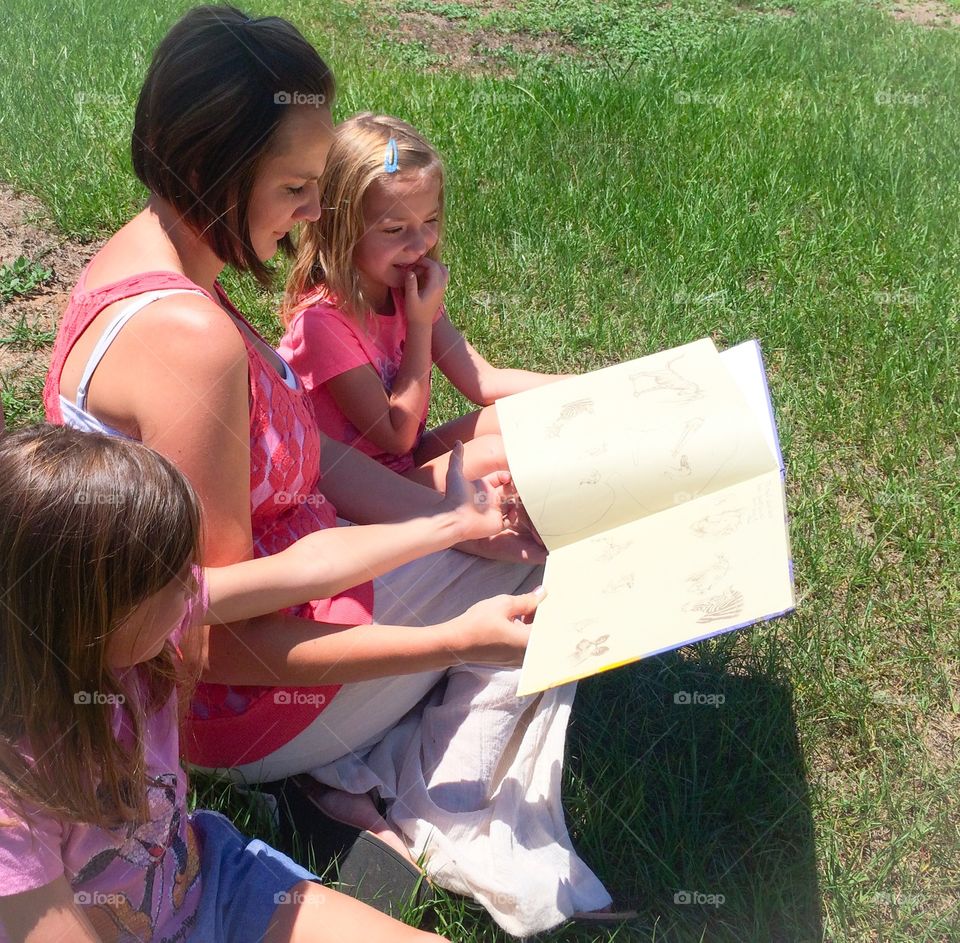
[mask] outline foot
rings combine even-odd
[[[390,827],[381,815],[368,795],[355,795],[334,789],[329,789],[317,797],[316,804],[324,814],[337,821],[368,831],[413,864],[417,866],[402,840]]]

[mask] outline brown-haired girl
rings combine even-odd
[[[287,327],[278,351],[303,380],[322,432],[367,454],[406,477],[442,490],[453,443],[464,441],[464,471],[473,478],[507,466],[494,403],[499,399],[558,378],[529,371],[494,367],[475,350],[451,322],[442,305],[449,272],[439,261],[445,202],[444,170],[438,153],[414,127],[394,117],[364,113],[339,124],[320,184],[321,216],[302,227],[297,260],[287,283],[283,319]],[[469,401],[484,408],[426,433],[433,363]]]
[[[226,263],[261,276],[294,227],[321,214],[317,187],[332,140],[333,77],[324,61],[291,24],[275,17],[252,18],[231,7],[198,7],[175,24],[156,50],[137,104],[132,146],[134,168],[149,192],[146,206],[95,255],[71,295],[57,337],[44,396],[48,420],[141,441],[172,460],[197,491],[204,513],[203,561],[243,589],[245,569],[255,557],[270,586],[219,612],[210,627],[183,745],[192,764],[257,783],[309,772],[336,789],[324,796],[324,811],[424,856],[436,879],[478,897],[485,888],[497,919],[522,933],[553,926],[575,911],[601,908],[610,897],[572,850],[563,825],[558,776],[536,809],[548,817],[527,862],[508,829],[488,829],[508,794],[492,791],[492,775],[526,778],[529,770],[558,769],[573,687],[516,700],[513,670],[522,659],[541,575],[537,544],[513,531],[510,509],[497,503],[510,481],[505,472],[475,482],[464,478],[456,449],[443,495],[398,476],[355,450],[319,435],[309,400],[294,374],[232,304],[217,280]],[[401,718],[417,720],[429,695],[431,719],[461,713],[472,723],[429,743],[423,724],[407,727],[404,768],[431,789],[444,760],[457,757],[457,779],[443,787],[454,806],[404,805],[402,823],[387,781],[395,770],[370,765],[393,747]],[[500,888],[515,887],[518,872],[537,876],[519,906],[497,910]],[[477,866],[444,871],[468,839],[485,852]],[[474,804],[462,828],[453,829],[447,816],[468,801]],[[523,741],[523,732],[552,730],[547,741]],[[367,794],[376,789],[387,805],[384,819]],[[490,741],[481,756],[471,738],[478,732]],[[492,692],[511,694],[495,709]]]
[[[350,939],[353,934],[402,943],[440,939],[399,924],[357,901],[320,886],[313,874],[260,841],[249,842],[218,812],[187,812],[186,779],[179,762],[176,678],[184,673],[182,651],[196,649],[205,599],[194,573],[200,538],[198,499],[173,464],[142,445],[47,425],[0,436],[0,599],[0,883],[0,941],[95,943],[121,941],[236,943]]]

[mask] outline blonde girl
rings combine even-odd
[[[262,842],[244,840],[228,820],[214,812],[186,813],[186,778],[179,762],[176,681],[184,676],[184,659],[200,648],[205,596],[198,581],[199,509],[193,490],[171,463],[142,445],[59,427],[47,426],[0,435],[0,600],[0,929],[0,941],[92,943],[135,940],[249,943],[364,938],[410,943],[441,939],[400,924],[365,905],[319,885],[315,876]],[[214,594],[210,605],[235,603]]]
[[[483,358],[453,325],[442,304],[449,273],[439,258],[445,207],[444,170],[437,151],[410,124],[393,117],[363,113],[339,124],[320,184],[320,218],[302,226],[297,259],[287,284],[283,317],[287,329],[278,350],[300,376],[313,403],[320,428],[331,437],[355,447],[406,477],[442,491],[450,451],[457,440],[464,441],[464,471],[469,478],[507,467],[494,403],[501,398],[557,378],[524,370],[496,368]],[[427,432],[431,371],[434,363],[466,398],[483,408]]]

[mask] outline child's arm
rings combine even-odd
[[[489,405],[504,397],[541,385],[563,379],[564,375],[543,374],[525,370],[494,367],[474,348],[444,314],[433,327],[432,349],[434,362],[455,387],[470,401],[479,406]]]
[[[366,364],[347,371],[327,381],[327,389],[341,411],[364,436],[385,451],[401,456],[413,448],[429,396],[432,363],[431,334],[433,321],[442,300],[447,281],[447,269],[431,259],[424,259],[415,272],[411,270],[407,273],[405,286],[406,336],[399,370],[389,393],[384,388],[380,377],[372,365]]]
[[[13,943],[102,943],[101,939],[90,924],[77,902],[73,891],[63,875],[48,884],[29,891],[0,898],[0,923]]]
[[[428,553],[448,548],[469,536],[485,531],[492,534],[501,526],[500,499],[490,481],[471,482],[462,477],[462,445],[455,448],[447,475],[445,492],[430,511],[393,523],[330,528],[306,535],[280,553],[223,567],[209,567],[204,571],[210,598],[205,622],[223,624],[272,613],[309,599],[327,599],[357,584],[359,573],[367,581]],[[326,500],[318,494],[309,497]]]

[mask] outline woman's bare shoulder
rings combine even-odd
[[[223,367],[223,360],[233,361],[245,355],[245,346],[238,327],[231,316],[211,295],[209,290],[191,277],[181,255],[158,227],[155,219],[145,210],[113,235],[92,260],[85,275],[84,288],[88,293],[140,277],[162,273],[181,276],[183,288],[196,287],[196,292],[182,292],[155,300],[140,311],[124,328],[116,340],[120,347],[136,348],[146,346],[147,351],[173,354],[193,371],[203,364],[213,370]],[[105,325],[126,300],[120,300],[104,309],[98,319]]]
[[[205,295],[183,293],[161,298],[148,306],[123,330],[127,335],[127,346],[142,346],[158,358],[166,360],[173,372],[199,373],[216,375],[240,361],[246,362],[246,347],[239,328],[230,315],[218,304]]]

